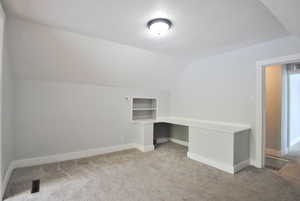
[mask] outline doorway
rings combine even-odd
[[[300,126],[299,122],[300,116],[300,63],[294,63],[290,64],[265,66],[265,167],[270,168],[275,170],[279,170],[288,164],[289,160],[300,162]]]
[[[265,146],[266,136],[265,127],[266,123],[265,100],[265,67],[272,65],[281,65],[289,63],[300,63],[300,54],[294,54],[294,55],[272,58],[266,60],[256,61],[256,73],[257,77],[256,82],[257,82],[256,95],[256,124],[254,132],[255,132],[254,141],[255,148],[253,158],[251,164],[262,169],[265,165]]]
[[[287,158],[292,159],[299,161],[300,161],[300,63],[292,63],[294,64],[289,64],[287,65],[288,73],[288,146],[288,150],[286,156]]]
[[[287,151],[288,136],[287,123],[288,119],[287,116],[288,104],[287,100],[288,96],[287,90],[288,92],[287,65],[273,65],[265,67],[265,136],[265,167],[275,170],[279,170],[285,166],[289,162],[283,157]]]

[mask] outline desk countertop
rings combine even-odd
[[[225,133],[232,133],[230,134],[240,133],[244,131],[249,131],[252,129],[249,125],[220,122],[208,121],[190,118],[182,117],[175,117],[171,116],[173,117],[159,117],[155,120],[142,120],[134,121],[134,123],[148,124],[151,123],[168,123],[186,126],[197,127],[203,129],[218,131]]]

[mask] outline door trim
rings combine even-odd
[[[272,65],[280,65],[289,63],[300,62],[300,54],[296,54],[292,55],[281,57],[272,58],[267,60],[257,61],[256,64],[256,73],[257,77],[256,84],[256,119],[256,130],[255,128],[256,136],[256,145],[255,149],[256,154],[256,158],[253,162],[253,165],[260,168],[264,167],[265,159],[265,115],[265,67]]]

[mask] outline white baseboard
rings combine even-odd
[[[261,164],[257,162],[259,161],[252,159],[250,159],[250,165],[255,167],[258,168],[264,168],[260,165]]]
[[[7,187],[8,183],[13,171],[16,167],[16,165],[14,161],[12,161],[9,165],[5,173],[4,180],[3,178],[1,189],[1,196],[2,200],[5,193],[5,191]]]
[[[234,173],[236,173],[243,169],[244,168],[250,165],[250,160],[247,160],[243,161],[235,165],[234,166]]]
[[[174,138],[169,138],[170,141],[174,143],[182,145],[187,147],[188,146],[188,142],[186,141],[179,140]]]
[[[25,159],[17,160],[13,161],[14,163],[14,167],[16,168],[27,167],[45,164],[59,162],[89,157],[103,154],[115,152],[130,149],[135,148],[143,152],[153,151],[155,146],[151,145],[147,145],[147,146],[136,144],[127,144],[125,145],[119,145],[110,147],[91,149],[82,151],[65,153],[63,154],[52,155],[40,157]]]
[[[281,156],[281,152],[282,151],[273,149],[269,148],[266,148],[265,151],[267,155],[275,156],[280,157]]]
[[[120,151],[136,147],[132,145],[134,144],[127,144],[125,145],[120,145],[102,148],[91,149],[82,151],[72,152],[54,155],[25,159],[17,160],[14,161],[16,168],[27,167],[45,164],[70,160],[78,159],[98,155],[114,152]]]
[[[234,166],[218,162],[199,155],[195,153],[188,152],[187,155],[189,158],[199,162],[216,168],[229,173],[234,174]]]
[[[205,164],[216,168],[226,172],[229,173],[233,174],[238,172],[244,168],[250,165],[250,160],[246,160],[239,163],[235,165],[231,165],[218,162],[214,160],[210,159],[207,158],[194,153],[188,152],[188,154],[187,154],[189,158]]]
[[[127,144],[125,145],[121,145],[109,147],[93,149],[86,150],[82,151],[65,153],[63,154],[52,155],[40,157],[25,159],[17,160],[13,161],[15,169],[16,168],[28,167],[45,164],[59,162],[89,157],[93,156],[98,155],[109,153],[135,148],[143,152],[151,151],[155,150],[153,145],[147,145],[147,146],[136,144]]]
[[[147,145],[133,144],[133,147],[143,152],[147,152],[155,150],[154,149],[154,145]]]

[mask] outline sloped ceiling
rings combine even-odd
[[[261,0],[264,4],[278,19],[285,27],[290,33],[296,36],[300,37],[300,21],[299,23],[300,15],[300,1],[298,0]]]
[[[192,59],[200,56],[204,56],[219,53],[230,50],[277,38],[282,37],[288,34],[283,27],[264,6],[259,0],[190,0],[186,1],[180,0],[50,0],[46,1],[36,0],[4,0],[4,6],[9,15],[36,22],[112,41],[172,56],[177,58]],[[156,17],[166,17],[172,20],[174,26],[170,34],[162,38],[153,37],[148,31],[145,24],[151,19]]]
[[[169,90],[176,81],[178,75],[186,64],[180,60],[170,57],[154,53],[149,51],[96,38],[87,37],[83,35],[58,29],[53,28],[49,26],[40,25],[20,20],[10,19],[7,24],[8,39],[10,61],[17,79],[23,79],[49,81],[63,81],[81,83],[95,84],[105,86],[127,87],[134,88],[150,88],[164,90]]]
[[[4,8],[8,17],[7,32],[10,61],[17,78],[28,79],[90,83],[108,86],[148,88],[167,90],[171,89],[185,67],[190,62],[197,58],[215,54],[282,37],[289,35],[285,28],[259,0],[117,0],[3,0]],[[146,24],[151,18],[164,17],[171,19],[174,25],[170,33],[163,37],[159,38],[152,36],[146,28]]]

